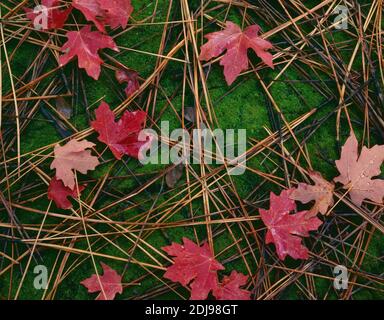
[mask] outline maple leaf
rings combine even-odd
[[[209,41],[201,47],[200,60],[207,61],[222,54],[226,50],[227,50],[226,54],[220,59],[220,65],[224,66],[224,74],[228,85],[232,84],[242,71],[247,70],[249,65],[247,53],[248,48],[252,48],[255,52],[269,67],[274,68],[273,61],[273,55],[267,51],[273,47],[269,41],[262,39],[259,35],[261,28],[257,25],[253,25],[246,28],[244,32],[242,32],[241,27],[227,20],[225,29],[221,31],[208,34],[205,36]]]
[[[100,293],[95,300],[113,300],[118,292],[120,295],[123,291],[122,282],[121,284],[122,277],[114,270],[107,265],[101,262],[101,265],[103,269],[103,275],[99,275],[95,274],[89,278],[82,281],[81,284],[87,288],[89,293],[101,292]]]
[[[91,155],[91,150],[85,150],[91,148],[96,145],[86,140],[80,141],[75,140],[71,140],[65,146],[56,145],[54,151],[55,158],[51,165],[51,169],[56,169],[56,175],[57,179],[62,180],[65,187],[69,187],[72,191],[75,186],[75,179],[73,170],[77,170],[81,173],[86,174],[88,170],[94,170],[99,163],[97,157]]]
[[[206,299],[211,290],[216,289],[218,285],[217,272],[219,270],[224,270],[224,268],[214,257],[207,243],[204,243],[201,247],[190,240],[186,238],[183,238],[183,245],[172,243],[172,245],[161,248],[171,256],[175,257],[173,266],[168,267],[164,277],[174,282],[178,282],[186,288],[190,284],[192,300],[202,300]]]
[[[104,28],[105,19],[105,15],[104,11],[100,8],[99,2],[96,0],[73,0],[72,3],[73,7],[81,11],[87,20],[90,21],[94,22],[95,25],[99,31],[104,32],[105,32],[105,26]]]
[[[105,48],[109,48],[116,51],[119,51],[114,41],[111,37],[104,35],[97,31],[91,32],[91,26],[86,26],[79,31],[71,31],[66,34],[68,40],[61,49],[65,53],[59,57],[59,63],[61,67],[65,65],[77,55],[79,67],[85,69],[88,75],[96,80],[99,78],[101,71],[101,65],[103,62],[98,53],[99,50]]]
[[[125,29],[127,25],[129,18],[133,11],[133,8],[131,4],[131,0],[113,0],[115,1],[107,0],[73,0],[73,6],[82,12],[88,21],[93,21],[98,30],[105,33],[105,25],[108,24],[113,28],[120,26]]]
[[[85,188],[85,186],[79,186],[78,189],[76,187],[73,191],[69,188],[64,186],[63,182],[55,177],[51,179],[48,189],[48,199],[53,200],[58,208],[63,209],[68,209],[72,208],[72,205],[68,198],[69,197],[76,199],[79,197],[79,192],[83,191]]]
[[[140,87],[140,85],[138,79],[138,74],[136,71],[120,69],[116,71],[115,76],[119,83],[127,83],[127,86],[125,90],[127,97],[129,97],[135,93]]]
[[[133,7],[131,4],[131,0],[113,0],[115,1],[107,0],[98,0],[100,7],[105,11],[106,21],[112,28],[116,28],[120,25],[124,30],[127,26],[128,21],[133,11]]]
[[[376,145],[369,149],[364,146],[363,147],[359,157],[358,153],[358,141],[353,131],[342,148],[340,159],[336,161],[336,167],[341,174],[333,180],[344,184],[343,188],[349,190],[349,194],[353,203],[360,207],[364,199],[368,199],[378,203],[383,203],[384,191],[384,180],[380,179],[371,179],[381,174],[381,166],[384,160],[384,145]]]
[[[309,174],[310,178],[315,182],[315,185],[310,185],[303,183],[299,183],[297,189],[294,189],[290,197],[290,198],[294,200],[299,201],[305,204],[311,201],[315,200],[315,203],[313,207],[310,211],[314,216],[319,212],[324,215],[327,213],[329,207],[334,204],[333,195],[334,188],[334,184],[329,182],[323,178],[320,173],[311,171]]]
[[[115,116],[107,103],[102,102],[96,112],[96,120],[91,122],[91,126],[99,133],[98,140],[106,144],[110,149],[116,158],[120,160],[124,154],[135,158],[139,159],[143,156],[144,152],[152,142],[152,136],[147,135],[145,139],[141,139],[140,133],[144,126],[144,124],[147,114],[142,111],[138,111],[132,112],[126,111],[119,121],[115,122]]]
[[[250,291],[239,288],[247,283],[248,276],[242,274],[236,271],[232,271],[229,277],[225,276],[220,284],[213,290],[213,294],[217,300],[250,300]]]
[[[270,197],[270,210],[259,209],[261,217],[268,230],[266,236],[266,244],[274,243],[276,247],[277,253],[280,259],[283,261],[288,254],[295,259],[308,259],[308,250],[302,243],[302,239],[299,237],[309,237],[309,231],[317,230],[322,223],[318,218],[310,214],[306,211],[299,212],[295,214],[290,214],[290,212],[296,209],[296,204],[290,197],[292,190],[285,190],[278,196],[271,192]]]
[[[68,9],[61,10],[58,8],[60,4],[60,0],[42,0],[41,5],[47,8],[48,15],[47,20],[46,30],[53,29],[58,29],[63,27],[70,14],[72,10],[71,5]],[[40,11],[35,13],[33,9],[28,8],[24,8],[24,10],[28,19],[34,22],[37,17],[40,21],[39,17],[44,13]]]

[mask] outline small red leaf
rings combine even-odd
[[[129,97],[135,93],[140,87],[140,85],[138,79],[138,74],[136,71],[128,70],[123,70],[121,69],[116,71],[115,76],[119,83],[127,83],[127,86],[125,90],[127,97]]]
[[[50,181],[50,183],[48,189],[48,199],[53,200],[58,208],[63,209],[68,209],[72,208],[72,204],[68,199],[68,197],[73,197],[71,198],[77,199],[79,195],[78,191],[80,192],[84,190],[86,186],[79,186],[79,187],[72,190],[69,188],[64,186],[63,182],[55,177]]]
[[[183,175],[184,169],[184,165],[182,164],[178,164],[180,165],[177,165],[173,168],[166,174],[165,179],[166,183],[169,188],[174,188],[179,181]]]
[[[101,262],[101,265],[105,274],[98,276],[96,273],[89,278],[82,281],[81,284],[87,288],[89,293],[101,292],[100,293],[95,300],[113,300],[118,292],[120,295],[123,291],[122,282],[121,284],[122,277],[114,270],[107,265]]]
[[[63,27],[70,14],[72,10],[72,7],[62,10],[59,9],[60,4],[60,0],[42,0],[41,4],[47,8],[48,15],[47,20],[47,28],[44,30],[54,29],[58,29]],[[34,10],[29,8],[24,8],[28,19],[34,22],[36,18],[37,18],[43,14],[43,12],[34,13]]]
[[[104,35],[96,31],[91,33],[91,26],[86,26],[79,31],[71,31],[66,34],[68,40],[61,49],[64,53],[63,55],[59,57],[59,63],[62,67],[65,65],[76,56],[78,57],[78,64],[80,68],[84,68],[89,76],[97,80],[99,78],[101,70],[101,65],[103,62],[98,53],[99,49],[108,48],[119,51],[114,41],[111,37]]]
[[[209,41],[201,47],[200,60],[207,61],[222,54],[226,49],[227,51],[225,54],[220,60],[220,65],[224,66],[224,74],[228,85],[231,85],[240,74],[243,71],[247,70],[249,65],[247,53],[248,48],[252,48],[254,51],[269,67],[274,68],[272,54],[267,51],[273,47],[269,41],[262,39],[259,35],[261,28],[257,25],[253,25],[246,28],[244,32],[242,32],[241,28],[232,22],[228,21],[224,30],[208,34],[205,36]]]
[[[224,276],[222,281],[217,288],[213,290],[213,294],[217,300],[250,300],[250,291],[239,288],[247,283],[248,276],[242,274],[236,271],[232,271],[231,276]]]
[[[98,140],[106,144],[113,153],[116,158],[120,160],[124,154],[135,158],[140,159],[144,153],[144,150],[152,143],[152,136],[145,136],[146,139],[141,140],[140,133],[144,126],[144,124],[147,114],[142,111],[131,112],[127,111],[125,112],[119,121],[115,122],[115,115],[110,109],[108,104],[103,101],[96,111],[96,120],[91,122],[92,127],[99,133]]]
[[[174,282],[178,282],[185,287],[191,286],[191,300],[203,300],[207,298],[210,291],[216,289],[218,285],[217,272],[219,270],[223,270],[224,268],[214,257],[207,243],[204,243],[201,247],[196,244],[187,238],[183,238],[183,245],[175,243],[170,246],[161,248],[169,254],[169,255],[175,257],[173,266],[168,267],[164,277]]]
[[[133,11],[133,8],[131,4],[131,0],[113,0],[115,1],[107,0],[73,0],[73,6],[82,12],[88,21],[93,21],[98,30],[105,33],[105,25],[109,25],[113,28],[120,26],[125,29],[127,25],[129,17]]]
[[[113,0],[115,1],[107,0],[98,0],[101,9],[105,11],[106,22],[113,28],[120,26],[124,29],[127,27],[128,21],[133,11],[133,8],[131,4],[131,0]]]
[[[277,253],[280,259],[283,261],[288,254],[295,259],[308,259],[308,249],[301,243],[302,241],[301,237],[309,237],[309,231],[316,230],[323,222],[316,217],[317,216],[309,215],[307,211],[299,212],[295,214],[290,214],[290,212],[296,209],[296,204],[290,197],[292,190],[285,190],[278,196],[271,192],[270,199],[270,210],[259,209],[261,217],[268,230],[266,236],[266,244],[274,243],[276,247]]]

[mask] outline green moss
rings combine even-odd
[[[295,120],[315,108],[317,112],[296,130],[299,141],[306,139],[306,147],[313,167],[330,180],[337,174],[333,162],[339,157],[339,149],[335,137],[336,118],[334,114],[326,119],[311,136],[307,136],[307,129],[334,111],[338,101],[332,101],[325,104],[326,98],[291,65],[279,79],[270,86],[269,91],[287,121]],[[246,129],[248,141],[260,141],[268,136],[267,129],[271,131],[277,130],[284,124],[259,83],[251,73],[241,76],[230,88],[225,84],[222,67],[217,63],[209,68],[208,86],[217,128],[228,129]],[[152,217],[161,213],[164,222],[181,222],[195,215],[194,222],[205,222],[203,201],[201,197],[193,201],[191,207],[174,204],[185,196],[185,175],[174,190],[167,189],[163,181],[158,181],[141,193],[102,214],[126,222],[145,212],[152,210],[147,222],[156,222]],[[142,166],[134,159],[123,158],[124,162],[117,162],[108,149],[102,156],[102,163],[97,170],[79,179],[89,180],[89,190],[95,186],[95,181],[101,179],[108,173],[117,179],[107,181],[109,194],[102,193],[97,200],[95,207],[102,207],[115,200],[111,195],[121,198],[144,184],[166,166],[153,164]],[[122,48],[119,54],[106,50],[127,67],[137,70],[144,80],[155,71],[158,51],[164,24],[135,25],[115,39]],[[99,82],[87,77],[83,70],[79,71],[84,80],[86,99],[80,89],[77,93],[74,114],[70,121],[79,130],[87,129],[101,98],[115,108],[124,100],[123,85],[117,85],[113,71],[104,66]],[[181,89],[184,63],[176,61],[170,61],[160,80],[156,106],[149,105],[149,113],[163,121],[169,121],[171,131],[181,126],[179,118],[182,108]],[[41,103],[34,116],[22,133],[22,154],[61,140],[63,133],[42,109],[50,110]],[[80,265],[70,272],[59,286],[55,297],[59,299],[94,299],[79,282],[94,274],[94,265],[89,257],[70,254],[67,265],[81,261]],[[265,200],[271,190],[279,194],[281,187],[276,183],[266,182],[262,176],[248,170],[244,175],[232,177],[236,190],[241,199],[247,198],[259,184],[263,183],[249,200],[266,207]],[[144,240],[158,250],[172,242],[180,242],[184,236],[195,240],[195,231],[200,241],[207,237],[207,227],[202,224],[197,226],[172,227],[152,231]],[[216,253],[224,252],[217,258],[221,261],[229,260],[219,277],[229,274],[231,270],[247,273],[247,268],[234,243],[232,235],[224,231],[215,236],[214,247]],[[137,284],[127,287],[120,299],[137,297],[160,285],[164,271],[151,269],[155,275],[148,275]],[[382,272],[383,243],[379,237],[374,236],[363,264],[364,271],[378,274]],[[147,274],[146,269],[141,265],[96,257],[95,263],[101,273],[100,262],[104,261],[117,270],[126,270],[123,281],[129,283]],[[279,156],[260,154],[247,160],[248,168],[260,172],[270,173],[283,162]],[[16,76],[21,76],[38,47],[27,45],[18,51],[12,62]],[[122,235],[113,242],[124,249],[125,254],[102,239],[100,243],[107,244],[100,252],[127,258],[134,244]],[[34,273],[28,272],[19,297],[33,299],[40,299],[43,293],[33,288]],[[154,12],[154,3],[132,0],[135,10],[134,21],[142,21]],[[332,281],[315,276],[316,292],[318,297],[338,298],[332,288]],[[46,187],[42,183],[30,192],[32,196],[45,195],[27,205],[45,212],[49,203],[45,197]],[[231,225],[231,231],[236,239],[241,239],[238,245],[245,249],[247,244],[245,240],[254,241],[245,227],[244,233],[236,226]],[[25,224],[41,224],[41,216],[17,209],[18,218]],[[148,92],[155,87],[152,86],[129,106],[130,111],[147,107]],[[169,2],[160,0],[153,22],[165,21]],[[305,297],[294,283],[279,298],[300,299]],[[45,265],[53,266],[58,251],[44,249],[40,251]],[[0,277],[0,297],[7,297],[10,280],[10,271]],[[140,248],[136,248],[132,258],[137,261],[154,264],[154,260]],[[382,292],[365,289],[356,292],[356,298],[382,298]],[[180,26],[175,26],[170,34],[164,53],[165,55],[176,42]],[[35,172],[30,172],[23,181],[15,184],[11,190],[17,190],[30,181],[35,181],[39,178]],[[275,71],[267,69],[261,71],[260,75],[268,84],[280,71],[278,66]],[[228,12],[228,19],[241,25],[243,20],[234,5]],[[14,268],[12,295],[16,292],[22,273],[20,268]],[[293,157],[297,157],[297,145],[290,139],[284,145]],[[194,106],[195,100],[191,91],[187,90],[184,103],[186,107]],[[76,65],[75,60],[63,69],[69,80]],[[223,20],[228,11],[221,9],[209,13]],[[1,89],[5,95],[11,89],[5,74]],[[153,258],[166,263],[160,255],[142,244]],[[252,272],[258,270],[254,262],[248,254],[245,258]],[[333,277],[330,269],[314,270],[325,277]],[[150,207],[156,199],[158,206],[171,199],[173,201],[160,209]],[[283,263],[292,268],[298,267],[299,262],[288,259]],[[274,272],[270,275],[271,281],[278,281],[284,273]],[[77,241],[75,248],[88,249],[87,241]],[[48,161],[41,166],[47,174],[52,175]],[[332,35],[340,41],[345,40],[345,33],[341,32]],[[188,299],[188,292],[179,286],[176,291]],[[174,292],[160,296],[167,299],[179,298]],[[111,231],[107,225],[96,226],[99,232]],[[212,224],[212,230],[225,230],[225,225]],[[179,7],[175,5],[170,15],[179,17]],[[342,121],[342,141],[349,132]],[[217,25],[213,23],[204,32],[218,31]],[[47,224],[60,223],[62,219],[48,218]],[[361,69],[361,61],[359,56],[354,65],[356,69]],[[233,193],[228,191],[235,206],[239,204]],[[276,176],[284,178],[284,173],[280,167],[276,172]],[[262,230],[262,222],[254,222],[255,229]],[[259,63],[260,59],[251,54],[252,63]],[[104,151],[105,146],[98,143],[96,148],[100,152]],[[13,40],[7,47],[11,50],[17,46]],[[301,65],[315,79],[320,77]],[[218,214],[212,214],[211,220],[223,218]],[[182,51],[174,58],[185,59]],[[343,52],[343,60],[348,61],[348,52]],[[199,7],[200,1],[194,1],[191,6]],[[95,134],[87,139],[97,142]],[[308,169],[308,164],[301,159],[302,166]],[[131,232],[126,231],[126,236],[134,239]],[[172,97],[172,109],[167,99]],[[270,146],[280,152],[280,146]],[[217,211],[211,202],[211,212]],[[89,195],[87,190],[83,194],[84,199]],[[52,60],[49,64],[51,68],[56,62]],[[200,170],[199,166],[192,166],[196,171]],[[54,212],[67,213],[54,208]],[[251,18],[256,20],[257,16],[252,13]],[[228,218],[228,212],[224,212],[224,218]],[[132,48],[141,52],[123,49]],[[200,103],[206,108],[203,98]],[[219,194],[218,200],[225,200]],[[15,126],[11,121],[6,125]],[[25,267],[26,259],[20,266]],[[314,5],[312,0],[307,6]],[[34,261],[29,268],[34,268]],[[182,190],[181,195],[174,196]],[[74,201],[75,208],[79,205]],[[118,34],[119,30],[111,33]]]

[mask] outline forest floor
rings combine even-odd
[[[384,145],[384,65],[382,51],[382,1],[349,0],[347,29],[337,29],[333,12],[343,1],[310,1],[170,0],[132,1],[134,11],[125,30],[119,28],[108,32],[119,46],[120,53],[104,49],[101,55],[104,62],[99,80],[92,79],[72,61],[63,67],[58,67],[59,48],[66,42],[65,30],[84,25],[87,21],[74,9],[64,28],[48,32],[33,30],[22,8],[35,6],[35,1],[1,1],[1,80],[0,299],[95,299],[80,283],[100,269],[100,262],[106,263],[123,276],[124,291],[116,299],[189,299],[189,290],[164,278],[164,273],[172,261],[161,248],[186,237],[197,243],[208,242],[216,258],[226,269],[219,274],[228,275],[234,269],[249,276],[246,287],[255,299],[384,299],[384,278],[383,205],[367,201],[357,208],[339,184],[335,190],[335,204],[321,219],[324,224],[303,241],[310,252],[308,260],[278,259],[274,245],[265,243],[266,228],[260,217],[259,208],[268,208],[270,192],[278,193],[301,182],[311,183],[308,172],[313,169],[330,181],[339,174],[334,162],[339,159],[342,147],[353,129],[361,146]],[[98,140],[90,124],[101,101],[106,101],[119,116],[126,110],[142,110],[148,113],[147,127],[159,132],[162,122],[169,121],[170,130],[184,128],[190,131],[204,124],[212,129],[247,129],[247,159],[245,174],[233,176],[222,165],[190,164],[182,167],[182,175],[169,186],[169,174],[176,172],[173,164],[143,164],[127,155],[119,162]],[[241,74],[231,86],[227,85],[219,61],[199,62],[200,46],[208,41],[202,36],[223,29],[226,20],[243,27],[255,24],[261,25],[263,37],[272,43],[275,69],[269,68],[250,50],[251,69]],[[96,144],[95,150],[101,163],[97,170],[77,176],[87,187],[70,210],[59,209],[47,197],[48,184],[55,172],[50,168],[55,144],[63,144],[73,138],[84,138]],[[126,98],[123,85],[117,82],[113,73],[122,66],[137,71],[140,76],[140,88],[132,97]],[[38,265],[47,266],[50,281],[46,290],[35,290],[33,269]],[[349,273],[349,289],[337,290],[334,286],[334,266],[346,266]],[[301,210],[311,206],[299,204]],[[61,1],[65,7],[71,1]]]

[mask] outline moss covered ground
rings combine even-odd
[[[336,85],[328,84],[329,78],[326,72],[317,74],[305,64],[298,61],[287,68],[279,79],[270,86],[270,93],[287,121],[291,122],[316,108],[316,112],[300,125],[297,136],[300,141],[306,138],[305,149],[310,158],[312,168],[330,180],[338,174],[333,162],[338,159],[341,145],[349,134],[349,128],[345,118],[341,119],[340,142],[336,138],[336,110],[338,103]],[[117,270],[125,270],[123,281],[127,285],[119,299],[154,298],[171,299],[188,298],[188,292],[179,285],[168,290],[162,278],[164,270],[147,268],[144,263],[166,265],[166,260],[149,246],[160,248],[173,242],[180,242],[183,237],[202,240],[207,239],[207,227],[203,224],[195,226],[171,227],[146,231],[145,242],[130,255],[134,239],[140,232],[128,233],[127,237],[108,236],[112,243],[101,238],[92,243],[98,253],[112,257],[129,258],[129,262],[97,256],[93,257],[96,263],[107,260],[109,265]],[[208,88],[215,118],[214,126],[224,129],[246,129],[250,145],[268,137],[271,132],[279,131],[284,125],[259,81],[252,72],[243,75],[229,88],[225,82],[222,68],[217,62],[206,67]],[[66,99],[72,107],[71,124],[79,131],[87,129],[101,100],[113,107],[119,106],[125,99],[122,85],[116,83],[113,70],[104,67],[99,81],[93,81],[72,62],[35,88],[37,93],[43,95],[43,90],[53,81],[59,82],[55,94],[65,94],[68,89],[75,95]],[[119,46],[140,51],[123,50],[118,54],[106,51],[125,66],[137,70],[143,80],[148,78],[156,68],[158,51],[170,2],[165,0],[151,1],[131,0],[135,9],[132,29],[115,38]],[[92,187],[108,173],[114,178],[107,182],[107,187],[94,204],[94,208],[101,208],[135,191],[168,166],[164,165],[141,165],[135,160],[126,158],[117,163],[110,152],[99,145],[95,148],[102,154],[102,165],[84,178]],[[267,263],[294,269],[302,268],[304,263],[287,258],[284,264],[278,263],[269,253],[256,251],[256,239],[262,239],[264,230],[261,221],[254,221],[254,227],[261,237],[249,239],[255,251],[249,253],[244,228],[231,224],[229,233],[226,224],[212,225],[215,232],[214,247],[218,260],[225,262],[225,275],[234,270],[246,273],[250,270],[261,275],[260,266],[255,262],[263,257]],[[181,127],[179,118],[184,106],[194,108],[195,101],[191,90],[183,94],[181,85],[184,75],[184,63],[170,60],[160,78],[156,106],[146,104],[153,88],[148,89],[129,105],[130,110],[145,109],[158,121],[169,121],[171,130]],[[94,266],[90,254],[66,253],[60,250],[42,246],[32,260],[30,270],[34,265],[43,264],[52,269],[52,278],[56,279],[60,262],[66,259],[65,274],[60,277],[60,283],[54,286],[52,282],[46,294],[55,299],[94,299],[79,282],[93,274]],[[367,227],[372,233],[363,263],[358,266],[356,261],[344,259],[356,242],[346,240],[347,249],[332,237],[337,237],[339,224],[333,224],[338,214],[352,214],[350,208],[340,203],[329,218],[322,218],[325,222],[321,239],[314,234],[305,242],[317,254],[329,246],[338,248],[324,257],[329,261],[339,262],[366,273],[378,275],[382,273],[384,247],[381,233]],[[231,178],[239,197],[255,204],[246,209],[249,215],[257,215],[256,207],[268,207],[268,194],[272,190],[278,193],[281,187],[266,180],[254,171],[274,172],[281,184],[286,185],[286,177],[279,157],[265,150],[248,161],[249,170],[243,175]],[[175,189],[167,188],[161,179],[129,199],[102,213],[118,221],[134,221],[137,216],[154,208],[152,215],[161,214],[186,196],[188,190],[185,186],[187,178],[185,173]],[[26,154],[55,143],[76,132],[65,126],[58,125],[57,118],[45,101],[39,101],[36,107],[32,101],[23,105],[25,117],[29,108],[36,108],[30,120],[26,121],[21,136],[21,154]],[[325,298],[337,300],[342,294],[332,289],[332,264],[319,262],[311,266],[314,284],[311,298],[303,288],[308,286],[308,278],[303,276],[292,282],[274,298],[291,299]],[[10,190],[15,201],[37,210],[46,211],[49,203],[44,192],[46,187],[35,170],[20,179],[14,179]],[[42,46],[24,42],[18,49],[18,41],[14,39],[7,43],[7,52],[17,51],[12,60],[13,79],[18,79],[33,62]],[[18,289],[27,264],[25,259],[0,276],[0,298],[14,297]],[[178,222],[195,215],[197,221],[206,221],[202,214],[204,206],[202,197],[198,196],[190,205],[184,205],[167,214],[166,222]],[[222,6],[208,13],[219,21],[228,20],[241,24],[243,18],[237,5],[224,10]],[[27,272],[19,294],[20,299],[40,299],[44,293],[33,288],[34,273]],[[27,227],[41,224],[42,215],[15,207],[18,219]],[[384,297],[382,291],[356,286],[353,299],[371,299]],[[169,29],[165,55],[179,40],[183,29],[179,22]],[[6,254],[18,256],[17,250],[26,251],[26,246],[20,242],[13,245],[3,236],[0,243]],[[277,76],[286,64],[281,62],[274,70],[264,68],[258,72],[262,80],[268,83]],[[355,131],[361,138],[363,131],[360,109],[352,105],[348,111],[356,123]],[[48,59],[39,72],[43,73],[55,67],[54,50],[48,50]],[[364,222],[359,216],[352,216],[343,227],[348,232]],[[284,269],[274,268],[268,276],[272,284],[286,275]],[[169,20],[182,20],[180,4],[174,1]],[[271,29],[271,24],[259,20],[259,16],[249,9],[250,20],[261,24],[265,32]],[[276,44],[276,49],[286,47],[285,40],[278,32],[268,40]],[[45,223],[46,227],[61,223],[67,228],[71,225],[60,218],[49,217]],[[14,120],[5,118],[3,124],[8,135],[14,133]],[[5,73],[2,83],[3,96],[10,93],[11,85]],[[288,163],[291,181],[300,181],[303,177]],[[74,246],[77,250],[88,250],[87,242],[79,239]],[[100,233],[111,231],[111,226],[101,224],[93,227]],[[30,186],[28,198],[16,200],[16,195]],[[290,139],[284,146],[297,156],[295,144]],[[340,32],[334,36],[340,38],[334,42],[349,41],[348,34]],[[192,11],[200,6],[200,1],[187,1]],[[45,161],[40,167],[50,176],[49,161]],[[204,33],[217,30],[218,26],[214,23],[208,25]],[[238,245],[244,248],[244,259],[240,254],[233,237],[238,239]],[[6,211],[1,207],[0,222],[7,221]],[[173,58],[185,59],[185,52],[181,50]],[[60,242],[62,246],[70,247],[71,238]],[[55,43],[64,43],[61,31],[59,37],[55,37]],[[357,58],[355,69],[357,73],[363,69]],[[155,13],[151,23],[138,23],[146,19]],[[372,141],[380,142],[380,136],[373,132]],[[9,234],[9,229],[0,227],[1,235]],[[61,80],[64,76],[70,83],[67,88]],[[315,6],[318,1],[308,1],[307,7]],[[251,55],[251,62],[259,63],[257,56]],[[97,135],[93,134],[87,138],[95,143]],[[8,159],[16,154],[14,149],[7,154]],[[82,197],[86,200],[91,191],[85,191]],[[3,260],[0,269],[5,268],[9,262]],[[53,212],[69,214],[54,207]],[[312,133],[311,128],[317,126],[317,121],[323,121]],[[220,219],[220,214],[216,213],[211,219]],[[303,167],[309,166],[301,158],[300,162]],[[216,3],[212,1],[206,9],[214,7]],[[367,279],[356,277],[356,283]],[[76,23],[84,22],[76,15]],[[301,70],[305,70],[310,77],[304,76]],[[118,35],[121,30],[116,30],[111,35]],[[237,207],[238,203],[234,196],[233,204]],[[14,161],[8,170],[14,170]],[[321,92],[318,87],[330,90]],[[49,101],[54,108],[56,101]],[[346,53],[345,64],[350,56]],[[158,287],[159,295],[153,293]]]

